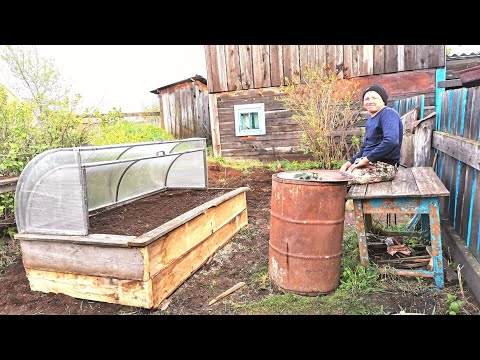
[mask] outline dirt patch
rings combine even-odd
[[[248,186],[247,201],[248,225],[210,258],[202,267],[182,284],[163,304],[167,308],[152,310],[73,298],[62,294],[44,293],[30,290],[21,259],[6,268],[5,272],[0,275],[0,314],[141,314],[150,315],[173,314],[243,314],[233,304],[245,304],[264,299],[276,292],[265,278],[268,262],[269,227],[272,177],[273,173],[267,169],[244,171],[209,165],[208,174],[209,188],[220,188],[220,190],[187,190],[179,192],[175,189],[176,194],[183,197],[181,202],[170,190],[141,200],[153,207],[148,212],[159,218],[146,217],[147,210],[138,217],[133,217],[129,211],[133,211],[140,204],[131,203],[121,208],[111,209],[108,215],[109,223],[99,214],[91,218],[91,231],[97,233],[114,233],[130,235],[139,235],[180,214],[211,199],[240,186]],[[401,277],[406,280],[392,282],[392,292],[374,293],[365,297],[371,302],[382,305],[387,312],[396,313],[401,311],[431,314],[433,311],[438,314],[445,313],[447,307],[446,294],[449,290],[449,283],[444,291],[432,291],[432,287],[423,288],[416,293],[404,291],[400,288],[416,282],[415,278]],[[210,307],[210,301],[224,291],[242,281],[248,284]],[[347,209],[345,220],[345,227],[352,227],[355,219],[351,211]],[[176,201],[168,202],[169,198]]]

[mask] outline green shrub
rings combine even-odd
[[[155,125],[149,124],[140,124],[127,120],[119,120],[121,121],[104,122],[99,125],[97,130],[93,136],[91,142],[92,145],[103,145],[129,143],[166,140],[174,140],[174,138],[171,134]]]

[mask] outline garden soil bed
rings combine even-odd
[[[246,304],[261,300],[276,293],[267,279],[264,283],[258,282],[258,274],[265,274],[268,266],[269,224],[271,198],[272,172],[267,169],[256,169],[247,172],[209,164],[208,175],[208,188],[224,188],[224,190],[169,190],[91,217],[90,221],[91,233],[101,233],[131,235],[139,235],[209,200],[238,187],[247,186],[251,190],[246,192],[247,202],[248,225],[229,241],[223,248],[218,251],[195,273],[191,276],[157,309],[149,309],[78,299],[66,295],[31,291],[20,256],[0,274],[0,314],[53,314],[103,315],[116,314],[149,315],[216,314],[223,315],[244,314],[243,310],[238,311],[234,304]],[[454,288],[448,282],[444,291],[424,291],[415,295],[404,291],[376,293],[369,295],[368,301],[381,305],[387,313],[397,313],[402,310],[414,313],[445,313],[448,306],[445,294]],[[210,301],[239,282],[246,282],[245,286],[212,305],[208,305]],[[354,217],[352,211],[347,211],[345,218],[345,228],[354,226]],[[468,301],[475,303],[470,296]],[[142,204],[142,210],[137,209]],[[410,278],[413,283],[416,278]]]

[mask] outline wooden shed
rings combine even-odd
[[[308,158],[299,148],[300,142],[300,129],[292,119],[292,112],[287,110],[278,98],[282,93],[282,87],[286,85],[285,78],[291,79],[294,73],[298,71],[302,80],[307,64],[311,67],[327,64],[341,70],[344,66],[351,70],[349,76],[359,81],[362,88],[373,82],[382,84],[389,94],[389,100],[387,105],[391,106],[395,100],[424,94],[425,106],[435,106],[438,82],[445,80],[445,45],[205,45],[212,140],[214,156],[267,160],[283,159],[296,160]],[[246,112],[258,114],[258,119],[254,130],[239,131],[237,124],[241,115]]]
[[[159,100],[160,114],[160,127],[166,130],[178,139],[183,139],[195,137],[207,138],[207,143],[211,143],[211,135],[208,102],[207,80],[203,77],[199,75],[194,76],[168,85],[166,85],[150,91],[158,96]]]

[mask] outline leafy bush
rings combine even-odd
[[[173,140],[174,138],[171,134],[155,125],[149,124],[138,124],[128,120],[119,120],[121,121],[105,122],[101,123],[98,127],[97,130],[93,136],[91,142],[92,145],[105,145],[112,144],[131,143],[161,140]]]
[[[298,71],[291,80],[286,77],[286,85],[283,96],[277,98],[284,103],[287,110],[293,110],[292,118],[301,128],[301,148],[305,154],[312,154],[315,160],[321,162],[323,169],[335,169],[340,167],[346,157],[352,156],[359,150],[360,140],[356,135],[359,130],[353,127],[359,118],[359,111],[360,105],[358,101],[359,83],[345,75],[343,79],[339,77],[340,70],[332,70],[328,65],[320,68],[311,68],[307,66],[304,75],[304,82],[300,82],[300,77]],[[346,73],[346,67],[342,71]]]

